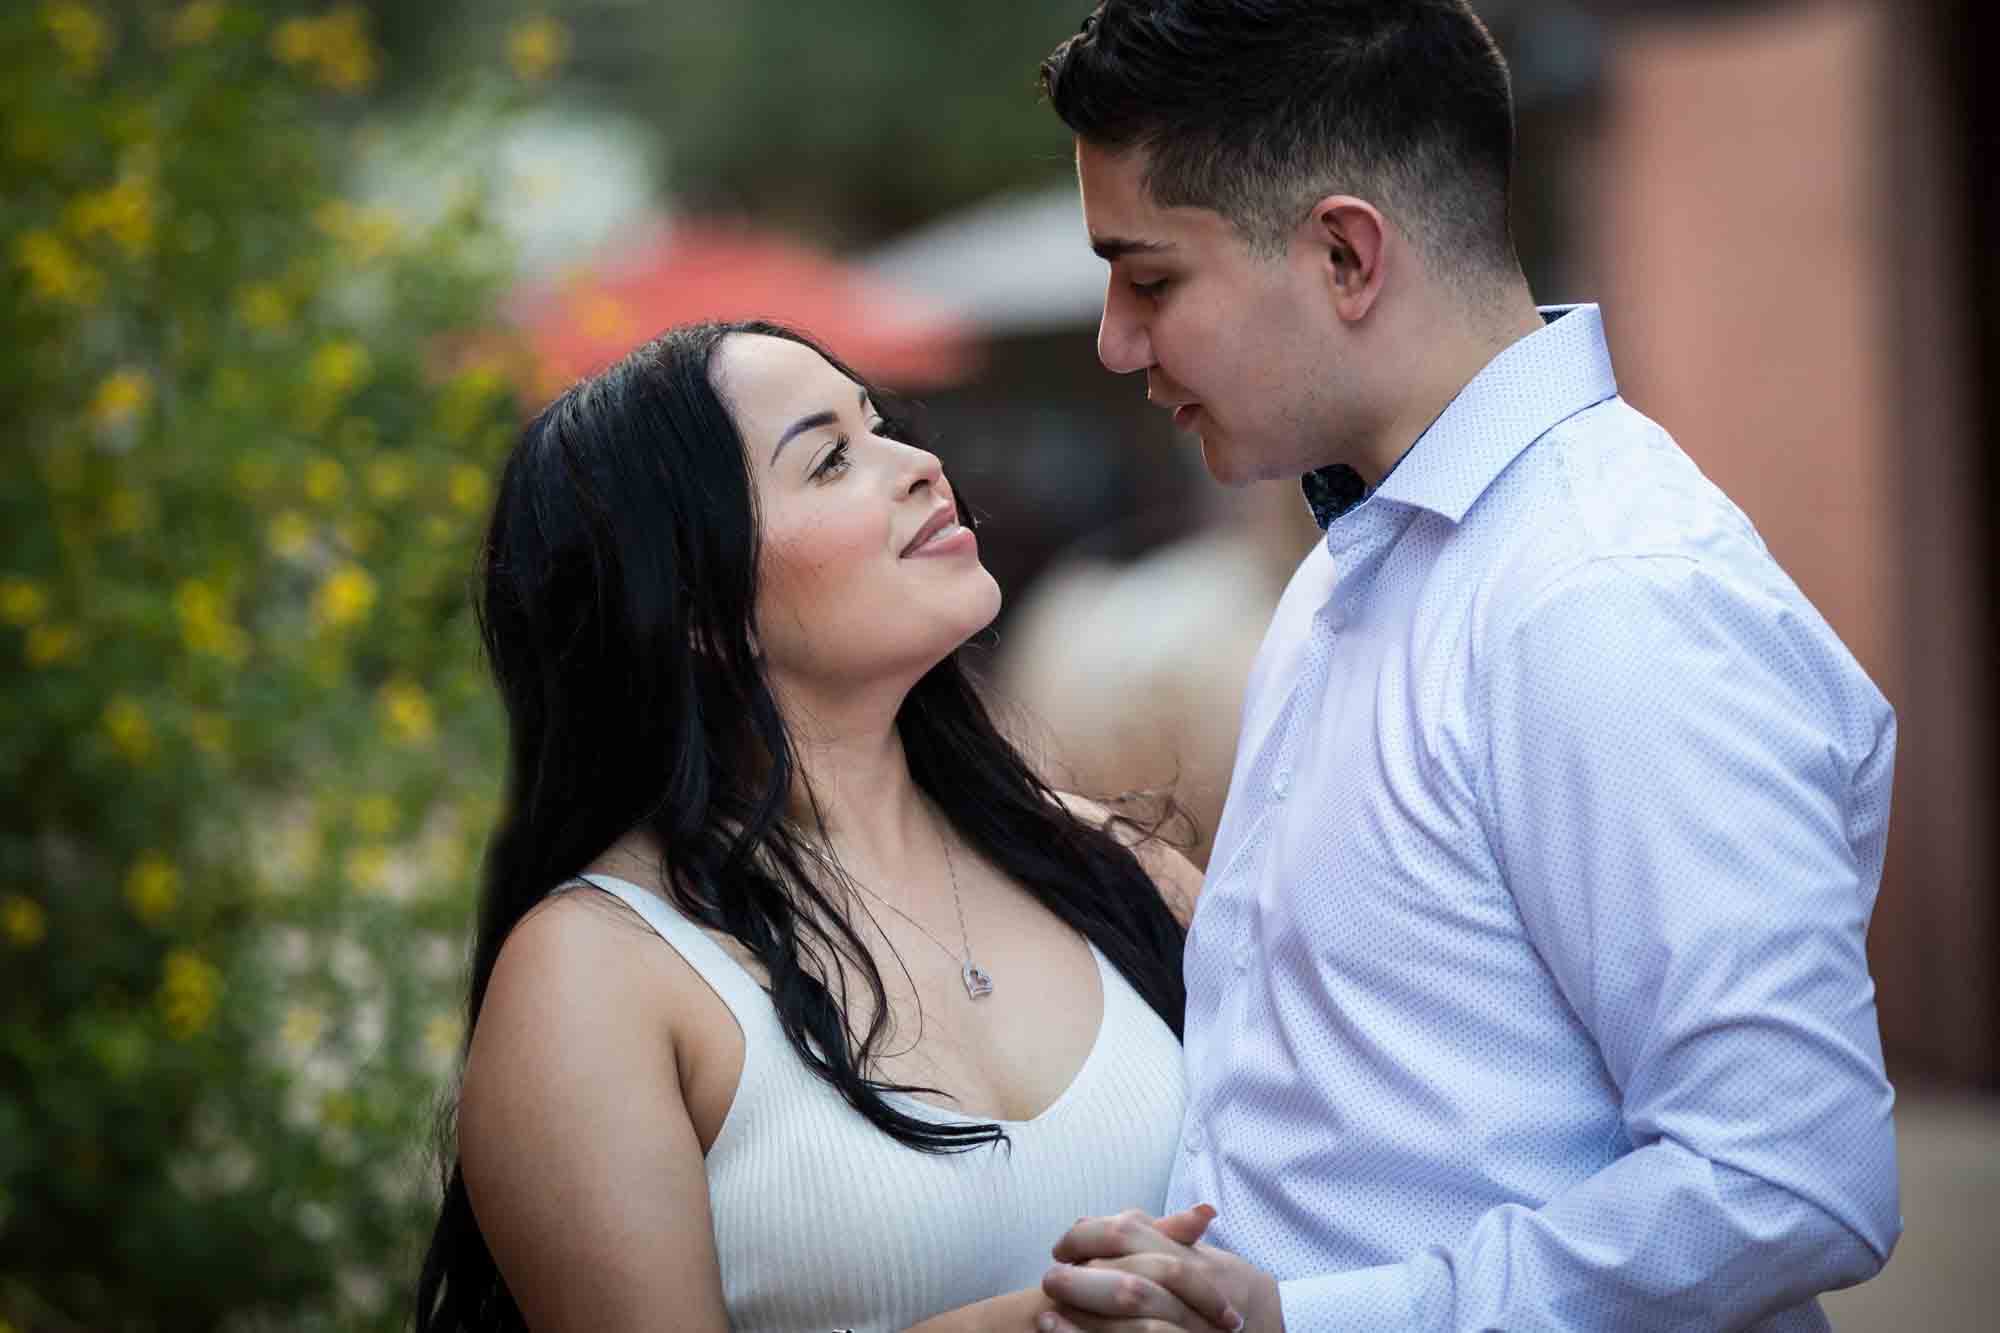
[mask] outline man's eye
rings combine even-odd
[[[1160,278],[1145,282],[1134,281],[1130,283],[1131,290],[1142,297],[1155,298],[1161,294],[1167,286],[1169,280],[1165,278]]]
[[[811,480],[824,480],[838,475],[846,470],[850,464],[848,460],[849,444],[847,437],[843,435],[837,438],[834,446],[814,469],[810,475]]]

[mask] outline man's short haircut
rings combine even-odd
[[[1319,198],[1345,192],[1373,202],[1407,234],[1439,276],[1474,283],[1516,270],[1507,210],[1514,141],[1513,107],[1507,65],[1492,37],[1464,0],[1107,0],[1043,62],[1040,81],[1055,111],[1078,138],[1108,151],[1144,150],[1148,154],[1145,187],[1157,205],[1205,207],[1225,217],[1260,253],[1276,253]]]

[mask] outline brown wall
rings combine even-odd
[[[1994,520],[1972,404],[1962,180],[1952,108],[1913,5],[1820,0],[1693,21],[1638,20],[1618,30],[1606,56],[1604,132],[1581,209],[1625,396],[1656,417],[1757,523],[1770,547],[1898,707],[1901,740],[1889,864],[1870,937],[1883,1029],[1895,1067],[1973,1083],[2000,1081],[1993,1035],[2000,1022],[2000,983],[1996,983],[1994,703],[1986,558]]]

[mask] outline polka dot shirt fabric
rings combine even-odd
[[[1491,361],[1372,493],[1343,500],[1283,597],[1250,679],[1231,789],[1188,945],[1188,1114],[1168,1202],[1219,1207],[1209,1239],[1278,1277],[1289,1331],[1825,1329],[1814,1294],[1871,1277],[1900,1235],[1894,1135],[1864,941],[1884,859],[1894,748],[1894,713],[1842,644],[1769,555],[1748,520],[1656,425],[1619,399],[1596,306],[1545,310],[1549,324]]]

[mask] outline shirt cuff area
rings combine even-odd
[[[1409,1333],[1416,1324],[1410,1273],[1406,1265],[1394,1264],[1279,1282],[1280,1302],[1286,1333]]]

